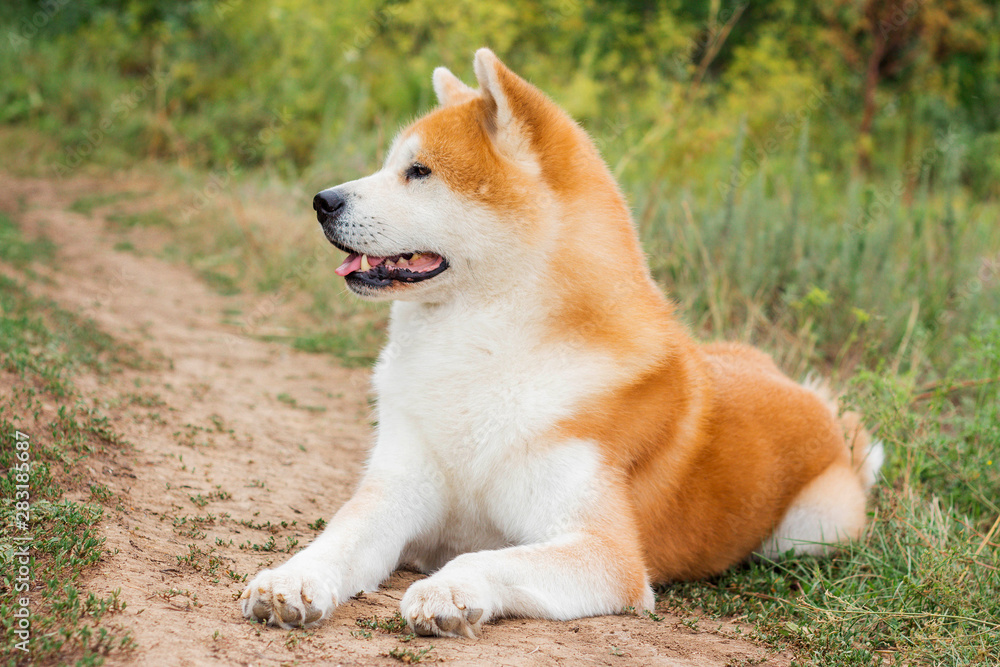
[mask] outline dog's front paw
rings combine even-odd
[[[256,621],[263,621],[286,629],[315,625],[327,618],[339,602],[321,572],[286,564],[274,570],[263,570],[251,581],[240,598],[243,613],[246,618]]]
[[[420,635],[438,635],[443,636],[475,638],[483,622],[490,619],[492,611],[491,606],[485,596],[473,590],[473,587],[456,583],[450,583],[439,575],[415,583],[408,589],[401,602],[401,614],[413,632]]]

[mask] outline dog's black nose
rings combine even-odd
[[[321,223],[334,220],[342,213],[346,205],[346,199],[334,190],[331,189],[322,191],[315,196],[313,202],[313,207],[317,214],[317,218]]]

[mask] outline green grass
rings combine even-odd
[[[111,228],[118,231],[123,231],[138,227],[158,227],[169,226],[170,222],[165,213],[155,210],[132,213],[110,213],[105,217]]]
[[[114,501],[113,494],[102,483],[89,481],[83,461],[96,454],[125,446],[105,415],[89,405],[74,387],[72,377],[83,369],[106,376],[124,363],[135,363],[135,353],[107,336],[91,323],[62,310],[48,300],[32,297],[22,283],[0,276],[0,375],[11,390],[0,397],[0,494],[0,570],[4,579],[0,592],[0,621],[7,650],[3,665],[50,664],[98,665],[109,655],[125,655],[135,646],[131,635],[117,626],[113,616],[126,607],[117,590],[103,598],[81,590],[81,577],[106,554],[98,528],[106,505]],[[33,260],[47,261],[53,255],[48,243],[28,242],[7,228],[2,261],[21,267]],[[30,639],[25,653],[14,646],[24,638],[17,635],[21,597],[30,599]],[[21,582],[15,576],[22,563],[15,549],[27,544],[29,577]],[[70,501],[62,497],[69,489],[86,488],[93,502]],[[18,502],[29,502],[27,523],[19,512]]]
[[[955,340],[973,326],[979,313],[1000,311],[1000,204],[976,200],[954,182],[945,182],[932,192],[924,180],[907,180],[903,171],[884,182],[834,176],[808,159],[808,139],[803,133],[798,150],[792,145],[761,165],[742,185],[728,189],[725,164],[718,164],[704,176],[703,185],[664,193],[646,183],[626,182],[653,271],[664,290],[680,302],[682,314],[704,338],[737,338],[773,349],[784,367],[799,375],[814,367],[845,378],[858,366],[872,368],[881,360],[890,360],[890,371],[942,378],[962,350]],[[876,195],[881,202],[896,182],[911,190],[912,203],[899,196],[874,210],[867,201]],[[960,161],[960,155],[940,153],[940,161]],[[727,185],[723,193],[716,191],[720,182]]]
[[[433,645],[421,649],[412,649],[404,647],[397,647],[389,651],[388,656],[406,664],[414,664],[422,662],[425,658],[429,658],[433,661],[434,656],[429,653],[433,649]]]
[[[55,244],[50,240],[44,237],[31,241],[25,239],[19,229],[7,215],[0,211],[0,260],[21,269],[25,268],[33,261],[49,262],[55,256]]]
[[[236,279],[227,274],[209,269],[205,269],[198,272],[203,281],[221,295],[226,296],[237,294],[242,291]]]
[[[299,403],[299,401],[287,393],[279,393],[276,397],[279,401],[291,407],[311,412],[325,412],[327,408],[321,405],[307,405]]]
[[[374,614],[370,617],[362,617],[356,619],[356,625],[364,630],[388,634],[397,634],[405,632],[407,627],[405,619],[397,612],[393,616],[386,618],[381,618]]]
[[[376,333],[376,326],[370,321],[359,330],[337,330],[317,331],[294,336],[291,341],[293,348],[306,352],[330,354],[337,357],[346,365],[352,367],[368,367],[375,361],[381,341]]]
[[[117,204],[126,201],[144,197],[147,193],[125,191],[123,192],[101,193],[95,193],[83,196],[76,200],[70,205],[69,210],[86,215],[90,215],[95,209],[100,208],[109,207],[113,204]]]

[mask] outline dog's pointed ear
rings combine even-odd
[[[481,48],[476,52],[474,60],[474,69],[483,97],[491,107],[491,120],[494,126],[491,130],[502,133],[510,127],[514,118],[513,109],[521,86],[529,87],[531,86],[522,80],[504,65],[489,48]]]
[[[490,49],[484,48],[475,52],[474,67],[485,108],[484,125],[494,144],[502,152],[511,157],[523,158],[530,153],[536,153],[535,157],[543,158],[541,152],[552,153],[556,145],[562,146],[564,151],[570,151],[572,145],[580,141],[579,130],[570,117],[566,114],[540,90],[507,68]]]
[[[468,100],[477,95],[476,91],[464,83],[448,69],[444,67],[439,67],[434,70],[433,77],[433,87],[441,107],[447,106]]]

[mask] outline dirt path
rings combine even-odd
[[[112,335],[134,344],[147,358],[159,360],[152,369],[127,371],[106,383],[84,377],[77,382],[86,396],[100,399],[115,422],[115,429],[136,446],[133,455],[94,474],[123,500],[121,509],[107,511],[103,529],[110,551],[88,584],[101,595],[119,587],[129,607],[116,620],[133,631],[139,647],[124,662],[143,665],[400,664],[387,654],[393,650],[419,652],[433,645],[425,660],[467,665],[706,665],[789,664],[788,656],[775,656],[738,636],[734,625],[712,632],[691,631],[678,617],[661,611],[662,621],[631,616],[605,617],[566,622],[507,620],[488,625],[478,640],[416,638],[404,643],[403,635],[367,630],[356,623],[358,618],[391,618],[405,589],[419,575],[397,572],[380,590],[346,602],[324,626],[309,632],[261,628],[242,619],[234,598],[243,588],[242,577],[286,558],[288,544],[306,545],[318,531],[307,524],[328,518],[350,493],[361,468],[369,436],[366,371],[341,369],[330,357],[297,353],[286,346],[240,337],[236,326],[224,324],[224,313],[251,312],[260,296],[223,297],[210,290],[187,268],[113,249],[114,240],[100,215],[84,215],[67,209],[84,194],[121,189],[117,182],[80,179],[58,182],[0,176],[0,205],[30,234],[42,232],[59,244],[57,268],[31,289],[91,318]]]

